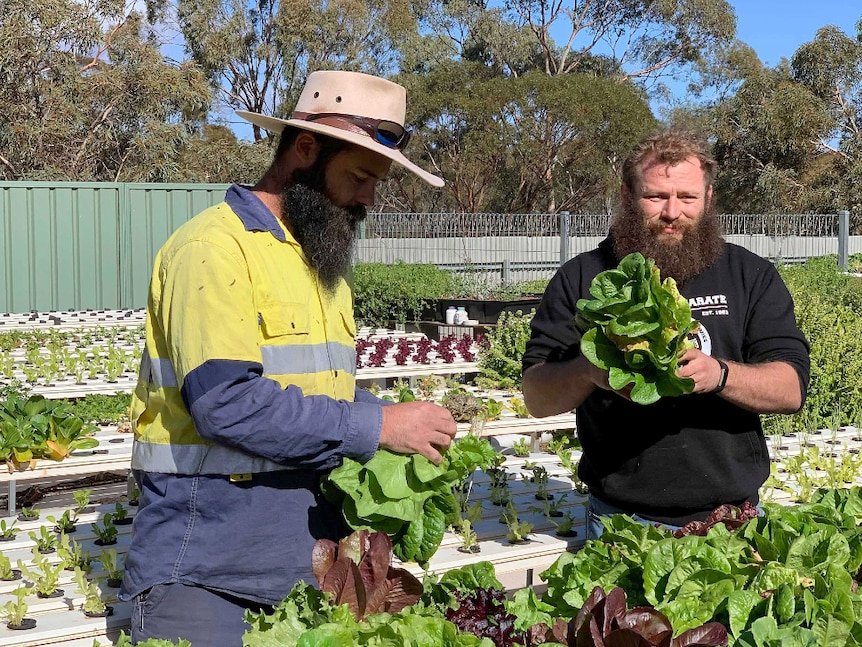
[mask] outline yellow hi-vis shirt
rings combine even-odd
[[[325,291],[293,236],[249,190],[233,186],[224,202],[208,209],[180,227],[157,254],[150,286],[146,330],[146,346],[132,403],[132,416],[135,438],[131,467],[145,471],[181,474],[246,474],[288,469],[293,464],[310,464],[313,444],[303,434],[320,415],[341,428],[334,431],[331,439],[315,439],[324,446],[343,440],[345,454],[368,456],[375,450],[379,433],[379,415],[366,423],[358,421],[357,402],[351,407],[338,407],[355,399],[355,328],[350,287],[343,278],[334,291]],[[293,399],[283,409],[276,406],[281,400]]]

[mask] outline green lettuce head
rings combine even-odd
[[[579,299],[575,323],[582,331],[581,352],[594,365],[609,372],[609,385],[617,391],[632,384],[631,399],[640,404],[650,404],[665,396],[675,396],[692,392],[694,385],[693,379],[677,377],[678,359],[683,350],[693,346],[688,335],[697,329],[698,323],[692,319],[689,303],[679,292],[673,278],[668,277],[663,281],[653,259],[646,259],[638,252],[624,257],[617,268],[599,273],[591,282],[590,293],[594,299]]]

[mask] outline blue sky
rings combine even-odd
[[[857,0],[766,0],[729,0],[737,15],[737,37],[754,48],[763,64],[772,67],[779,63],[782,57],[790,59],[800,45],[814,39],[817,29],[833,23],[853,38],[856,34],[855,25],[862,15],[862,3]]]

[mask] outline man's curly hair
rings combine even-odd
[[[676,165],[691,157],[696,157],[700,162],[704,175],[706,187],[711,187],[717,172],[717,163],[711,155],[708,144],[705,139],[693,131],[680,128],[670,128],[653,134],[640,142],[629,155],[622,166],[622,182],[630,191],[634,192],[637,184],[642,178],[645,163],[667,165]]]

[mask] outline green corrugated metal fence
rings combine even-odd
[[[146,305],[148,284],[156,252],[176,228],[207,207],[222,201],[227,184],[169,184],[0,182],[0,248],[3,258],[0,268],[0,312],[140,308]]]

